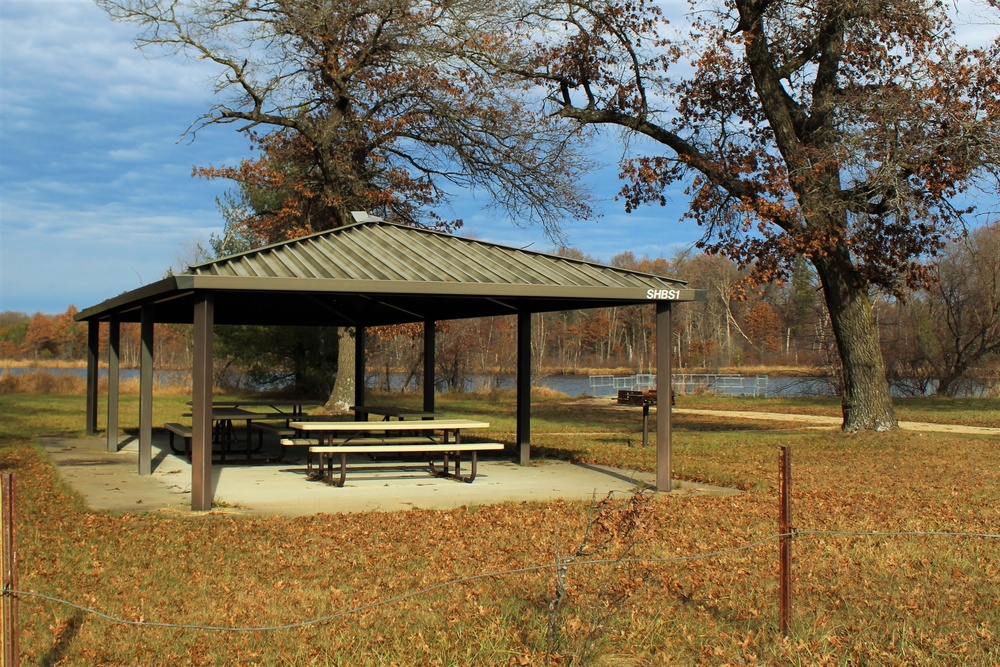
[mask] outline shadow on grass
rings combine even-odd
[[[66,654],[69,647],[77,635],[84,619],[84,613],[78,610],[75,614],[57,628],[55,635],[53,645],[47,653],[41,657],[39,664],[42,667],[51,667],[61,663]]]
[[[674,432],[681,432],[765,432],[786,431],[790,429],[788,424],[775,421],[767,421],[735,420],[731,418],[717,418],[693,419],[686,417],[674,421]]]

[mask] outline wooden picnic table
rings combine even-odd
[[[360,421],[290,421],[289,427],[299,432],[316,434],[319,440],[327,440],[329,444],[345,444],[350,441],[375,434],[403,436],[407,434],[419,433],[429,438],[439,431],[446,443],[450,434],[456,443],[460,442],[461,430],[489,428],[490,423],[465,419],[429,419],[416,421],[380,421],[376,422]]]
[[[247,407],[254,408],[265,407],[270,408],[278,416],[292,415],[296,416],[304,414],[306,408],[323,406],[325,402],[309,399],[278,399],[266,398],[264,399],[248,399],[216,400],[212,401],[213,408],[240,408]]]
[[[293,418],[302,420],[306,415],[293,415],[273,410],[269,412],[252,411],[239,407],[213,404],[212,413],[212,438],[213,444],[219,445],[220,462],[225,464],[227,454],[245,454],[247,463],[252,462],[252,455],[260,451],[262,447],[263,441],[259,441],[256,447],[252,447],[251,430],[254,421],[281,419],[287,421]],[[232,446],[237,441],[236,430],[234,422],[245,422],[246,432],[246,449],[234,450]],[[285,452],[283,447],[277,457],[266,459],[270,461],[278,461],[282,459]],[[171,445],[175,453],[181,453]],[[190,418],[191,413],[184,414]]]
[[[359,415],[374,415],[383,417],[383,421],[388,421],[393,417],[399,420],[414,419],[422,419],[426,420],[435,418],[441,416],[440,412],[429,411],[393,406],[370,406],[357,405],[350,406],[350,410]]]
[[[489,428],[489,422],[462,419],[426,420],[413,421],[347,422],[292,421],[289,426],[302,434],[314,434],[316,438],[298,438],[282,439],[282,445],[309,445],[308,472],[312,473],[312,454],[319,454],[319,470],[324,479],[336,486],[343,486],[346,475],[347,454],[359,453],[441,453],[445,462],[441,471],[436,468],[432,460],[429,464],[432,474],[439,476],[450,476],[469,483],[475,479],[478,451],[501,450],[505,447],[499,443],[461,443],[462,430]],[[462,451],[472,452],[471,475],[462,477],[460,469]],[[340,457],[340,480],[333,478],[334,457]],[[454,455],[455,474],[448,473],[449,460]]]

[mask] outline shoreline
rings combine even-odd
[[[758,366],[714,368],[694,367],[674,368],[673,373],[698,374],[769,375],[819,377],[829,375],[828,370],[810,366],[796,366],[776,365],[774,366]],[[587,367],[575,369],[568,369],[551,366],[543,366],[535,369],[534,373],[540,376],[573,377],[585,377],[593,375],[604,375],[627,376],[646,373],[655,374],[655,371],[640,371],[623,367],[605,368],[597,368]],[[88,368],[86,360],[44,360],[0,359],[0,371],[8,369],[59,370]],[[190,371],[188,367],[160,367],[153,364],[156,371]],[[99,358],[97,367],[107,369],[107,361]],[[492,369],[491,373],[497,375],[511,374],[499,369]],[[138,366],[129,366],[122,365],[121,369],[138,370]],[[394,372],[406,373],[405,368]]]

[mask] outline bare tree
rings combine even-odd
[[[945,248],[940,259],[931,267],[936,281],[927,294],[928,323],[936,344],[928,356],[938,381],[937,394],[949,396],[955,395],[971,371],[990,355],[1000,354],[1000,222],[972,231],[967,239],[954,242]]]

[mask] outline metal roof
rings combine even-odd
[[[689,289],[682,281],[380,221],[367,221],[264,247],[191,267],[185,272],[121,295],[80,312],[76,319],[137,321],[142,307],[152,308],[155,322],[191,322],[193,293],[207,289],[215,294],[215,321],[220,324],[281,324],[361,326],[646,303],[652,301],[703,301],[704,292]]]

